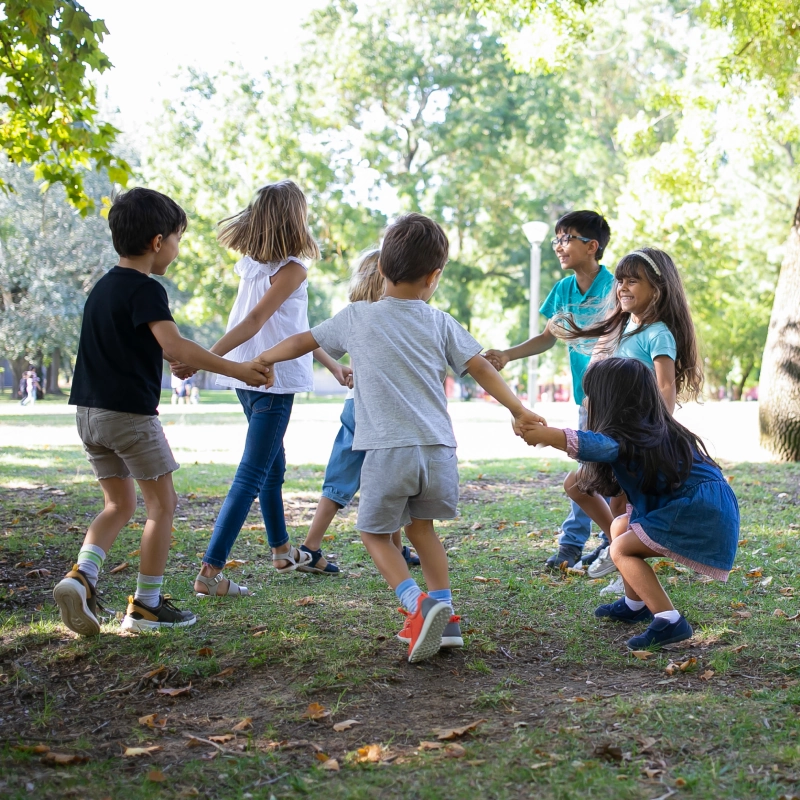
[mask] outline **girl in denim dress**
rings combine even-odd
[[[628,495],[627,511],[612,522],[610,553],[624,581],[624,596],[612,604],[602,605],[595,610],[596,617],[631,623],[653,620],[645,631],[626,642],[632,651],[689,639],[694,633],[686,619],[672,604],[647,559],[654,557],[670,558],[712,578],[726,582],[735,557],[739,535],[739,512],[735,494],[697,436],[674,420],[667,409],[653,372],[639,360],[613,358],[591,364],[583,378],[588,408],[588,431],[577,431],[529,424],[517,431],[529,445],[552,445],[584,463],[578,478],[581,490],[592,495]]]

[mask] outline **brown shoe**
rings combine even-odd
[[[71,630],[81,635],[88,636],[98,635],[100,631],[100,623],[97,617],[97,607],[96,592],[86,576],[76,564],[56,586],[53,591],[53,597],[59,608],[62,621]]]
[[[159,606],[152,608],[130,596],[127,611],[121,623],[121,629],[138,632],[166,627],[184,627],[193,625],[197,618],[192,612],[180,610],[172,604],[171,600],[161,595],[159,599]]]

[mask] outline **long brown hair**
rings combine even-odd
[[[320,258],[319,248],[308,226],[307,217],[307,201],[301,189],[292,181],[284,180],[279,182],[262,186],[248,206],[243,211],[221,221],[218,239],[222,245],[264,263],[281,261],[293,256],[299,258]]]
[[[611,358],[590,364],[584,376],[583,385],[587,399],[587,430],[605,435],[615,440],[620,446],[618,459],[641,478],[641,489],[646,494],[661,494],[675,491],[685,482],[695,462],[715,463],[710,457],[702,440],[675,420],[667,409],[652,370],[639,360],[628,358]],[[620,489],[610,463],[588,462],[583,464],[579,472],[578,485],[582,491],[592,494],[597,493],[605,496],[618,494]]]
[[[385,279],[378,268],[380,249],[372,249],[363,252],[353,267],[349,287],[349,299],[351,303],[360,301],[375,302],[381,299],[385,291]]]
[[[701,393],[704,379],[701,361],[699,357],[694,325],[683,285],[675,264],[667,253],[655,248],[642,248],[623,257],[617,264],[614,278],[619,283],[625,278],[644,280],[654,289],[650,306],[640,315],[641,325],[634,332],[626,334],[625,330],[631,315],[623,311],[616,291],[613,310],[605,319],[580,329],[570,313],[555,316],[551,330],[556,337],[569,341],[606,337],[600,355],[612,356],[623,339],[636,335],[653,323],[663,322],[676,340],[675,375],[677,399],[696,400]],[[648,258],[656,265],[656,269],[648,262]]]

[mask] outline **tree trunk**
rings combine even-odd
[[[12,392],[14,396],[19,398],[18,394],[19,386],[23,373],[28,369],[29,363],[27,359],[23,358],[17,358],[13,359],[7,359],[11,367],[13,378],[13,383]]]
[[[798,205],[793,228],[790,233],[776,291],[762,365],[759,389],[761,443],[783,461],[800,461],[800,205]]]
[[[48,394],[59,395],[63,394],[58,384],[58,378],[60,370],[60,358],[61,360],[60,348],[55,348],[51,354],[51,360],[47,372],[46,390]]]

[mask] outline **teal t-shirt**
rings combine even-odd
[[[577,325],[581,327],[600,318],[609,300],[609,293],[613,290],[614,282],[613,276],[602,264],[598,273],[586,293],[582,295],[574,274],[559,281],[553,288],[540,308],[540,313],[550,319],[558,313],[567,313],[573,316]],[[591,355],[580,351],[569,345],[569,356],[575,402],[580,405],[584,398],[582,383],[583,376],[589,364]]]
[[[628,337],[624,337],[614,353],[615,357],[636,359],[646,364],[654,372],[654,358],[660,356],[667,356],[674,361],[676,357],[676,343],[673,335],[663,322],[655,322],[640,330],[638,325],[631,318],[626,326],[624,334],[633,334]]]

